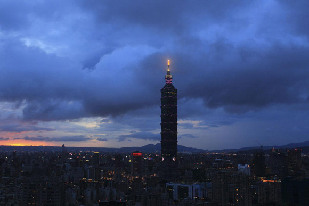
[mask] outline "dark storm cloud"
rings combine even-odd
[[[256,60],[250,60],[242,61],[241,58],[239,48],[232,48],[225,55],[236,55],[239,61],[229,63],[229,65],[223,65],[219,62],[207,66],[205,62],[205,71],[196,69],[188,83],[183,90],[181,96],[197,98],[202,98],[208,107],[224,107],[227,111],[236,112],[242,112],[267,106],[273,104],[287,104],[307,102],[308,92],[303,88],[308,88],[307,78],[309,78],[308,63],[307,58],[305,54],[309,52],[309,48],[293,46],[285,48],[281,46],[274,46],[267,51],[255,51],[260,58]],[[179,76],[181,82],[186,80],[184,76]],[[195,66],[193,61],[191,65]],[[218,53],[224,54],[223,51]],[[199,68],[197,64],[195,68]]]
[[[139,26],[161,31],[166,32],[175,31],[173,32],[185,31],[190,25],[198,19],[195,18],[200,18],[206,23],[215,20],[220,22],[230,18],[230,14],[238,11],[249,4],[245,2],[233,1],[204,1],[188,2],[184,1],[180,2],[176,0],[168,1],[161,0],[155,1],[148,1],[146,4],[144,1],[140,0],[132,2],[122,1],[121,3],[113,1],[108,1],[100,2],[92,0],[87,2],[82,2],[82,6],[88,9],[92,13],[94,14],[98,22],[101,23],[111,22],[122,25]]]
[[[24,102],[23,115],[24,120],[60,120],[99,116],[120,116],[136,109],[159,106],[159,90],[164,84],[164,63],[168,56],[172,59],[172,73],[181,99],[202,99],[204,107],[213,108],[224,108],[227,112],[242,113],[276,104],[294,104],[308,102],[309,61],[307,55],[309,51],[308,40],[308,28],[298,20],[308,14],[301,2],[293,6],[286,6],[290,3],[260,1],[251,2],[227,1],[206,1],[193,2],[165,1],[135,2],[95,1],[71,1],[63,5],[59,0],[54,3],[41,4],[22,3],[19,8],[24,8],[25,18],[12,15],[17,3],[2,3],[8,11],[1,13],[2,19],[8,19],[1,22],[1,30],[0,65],[0,101]],[[47,31],[43,33],[36,28],[43,25]],[[135,122],[136,126],[148,124]],[[274,18],[270,19],[266,18],[271,14]],[[278,22],[282,18],[290,20]],[[179,111],[185,115],[192,114]],[[147,139],[157,139],[153,137]]]
[[[11,132],[16,132],[20,133],[18,132],[29,131],[53,131],[54,129],[42,127],[32,126],[23,126],[16,124],[10,124],[12,125],[8,125],[0,126],[0,131]]]
[[[4,119],[0,121],[0,131],[7,132],[16,132],[18,133],[26,131],[52,131],[55,129],[44,127],[39,126],[38,127],[37,122],[30,122],[13,119]]]
[[[3,45],[6,51],[1,54],[4,60],[0,65],[4,69],[0,70],[0,89],[0,97],[2,101],[9,101],[13,102],[26,100],[26,105],[23,110],[24,118],[32,120],[51,120],[72,119],[87,116],[103,116],[120,114],[132,109],[136,109],[146,103],[143,99],[139,100],[139,96],[142,92],[144,88],[136,89],[137,93],[134,96],[134,88],[131,82],[117,83],[118,87],[114,85],[117,76],[112,75],[98,78],[97,76],[102,74],[95,74],[81,68],[71,61],[67,62],[61,58],[52,55],[48,55],[38,49],[26,47],[19,42],[8,40]],[[15,61],[15,58],[19,60],[18,65]],[[123,87],[128,89],[126,92]]]
[[[151,132],[133,132],[132,134],[124,135],[120,135],[118,138],[118,140],[119,142],[124,141],[128,139],[133,139],[131,138],[137,139],[141,139],[153,141],[159,141],[160,139],[160,134],[156,134]]]
[[[309,2],[305,0],[303,0],[293,3],[292,1],[286,0],[279,3],[282,3],[283,8],[288,15],[290,17],[286,19],[287,21],[286,23],[290,25],[295,33],[300,34],[305,34],[307,37],[309,34],[309,22],[303,20],[309,18],[309,15],[307,11],[306,13],[304,8],[308,8],[309,6]]]
[[[0,28],[3,29],[16,29],[19,27],[24,26],[26,22],[26,18],[23,17],[22,12],[24,8],[25,4],[21,6],[20,5],[20,4],[16,2],[12,2],[8,1],[9,2],[1,2],[0,13],[0,26],[1,24]],[[14,11],[16,12],[11,12]]]
[[[91,140],[91,138],[84,136],[81,135],[77,136],[72,136],[54,137],[46,137],[40,136],[32,137],[26,136],[22,138],[13,138],[16,139],[21,139],[33,141],[37,141],[54,142],[67,142],[65,141],[72,142],[80,142],[87,141]]]
[[[108,139],[106,138],[98,138],[95,140],[100,141],[108,141]]]
[[[148,107],[132,111],[130,111],[123,115],[119,116],[113,118],[114,122],[116,122],[125,125],[130,126],[135,129],[144,131],[148,132],[157,129],[160,125],[160,117],[158,114],[160,113],[160,109],[158,105],[156,105],[152,107]],[[134,130],[130,132],[134,134]]]
[[[68,1],[64,2],[56,0],[57,1],[48,2],[28,1],[20,1],[13,0],[9,1],[1,1],[0,14],[0,28],[4,30],[13,31],[21,31],[27,28],[32,26],[34,19],[39,19],[47,22],[64,20],[62,18],[64,13],[68,14],[77,10],[77,8],[72,1]]]

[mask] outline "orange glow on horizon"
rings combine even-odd
[[[56,146],[56,144],[48,142],[38,141],[21,140],[5,140],[7,141],[2,141],[1,140],[0,145],[7,146]]]

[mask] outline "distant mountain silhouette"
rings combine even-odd
[[[161,151],[161,147],[160,143],[156,143],[158,144],[150,144],[139,147],[125,147],[119,148],[119,152],[130,152],[137,151],[149,153],[158,153]],[[197,153],[206,152],[207,150],[192,148],[193,147],[188,147],[180,145],[178,145],[178,152],[183,153]]]
[[[161,147],[160,143],[155,144],[150,144],[139,147],[126,147],[118,148],[96,147],[66,147],[67,151],[73,152],[86,151],[111,152],[112,153],[130,153],[135,151],[139,151],[145,153],[160,153]],[[217,152],[237,152],[257,150],[261,149],[261,146],[251,147],[244,147],[237,149],[210,150],[212,151],[200,149],[178,145],[178,153],[194,153]],[[61,151],[62,148],[57,146],[0,146],[0,151]],[[262,149],[265,150],[269,150],[273,148],[283,149],[296,148],[302,148],[304,152],[309,152],[309,140],[304,142],[296,143],[292,143],[284,145],[278,146],[263,146]]]
[[[263,149],[266,150],[274,148],[284,149],[285,148],[297,148],[308,147],[309,145],[309,141],[304,141],[306,142],[294,143],[290,143],[285,145],[277,146],[262,146]],[[260,146],[258,147],[245,147],[238,149],[240,150],[244,150],[259,149],[262,147]]]
[[[279,147],[283,148],[289,148],[304,147],[308,147],[309,145],[309,141],[304,141],[306,142],[296,143],[292,143],[285,145]]]
[[[65,147],[67,151],[71,152],[88,151],[108,152],[113,153],[130,153],[135,151],[139,151],[145,153],[160,153],[161,147],[160,143],[156,143],[158,144],[150,144],[139,147],[125,147],[119,148],[97,147]],[[0,146],[0,150],[3,151],[61,151],[62,147],[52,146]],[[206,150],[193,148],[180,145],[178,145],[178,152],[183,153],[200,153],[208,151]]]
[[[258,150],[262,149],[265,150],[269,150],[273,148],[280,149],[300,148],[304,148],[305,150],[303,151],[307,151],[309,146],[309,141],[303,141],[305,142],[295,143],[291,143],[284,145],[279,145],[281,146],[276,145],[270,146],[260,146],[248,147],[244,147],[237,149],[229,149],[217,150],[213,150],[213,152],[232,152],[245,151]]]

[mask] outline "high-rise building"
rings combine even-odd
[[[143,165],[143,156],[141,152],[135,151],[137,152],[133,152],[132,155],[133,162],[132,167],[132,175],[137,176],[141,175],[142,173],[143,167],[142,163]]]
[[[258,177],[265,177],[266,173],[265,156],[262,146],[260,150],[261,151],[256,152],[253,159],[252,163],[252,167],[254,175]]]
[[[170,72],[170,62],[168,59],[167,69],[167,73],[165,77],[166,84],[161,90],[161,153],[162,161],[163,175],[169,179],[171,179],[175,176],[177,169],[177,90],[174,86],[172,82],[172,76]]]

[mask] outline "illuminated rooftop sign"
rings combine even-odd
[[[136,153],[132,153],[133,156],[142,156],[142,153],[138,152]]]

